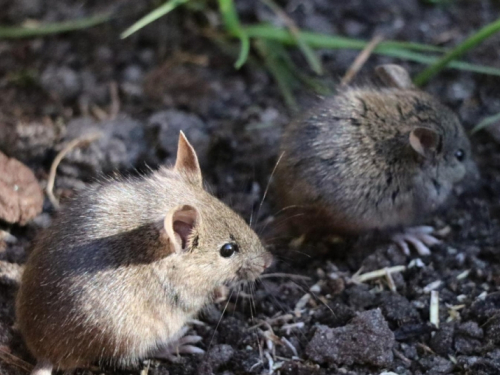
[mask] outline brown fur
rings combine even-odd
[[[238,215],[203,189],[198,164],[188,152],[186,161],[178,160],[187,154],[181,152],[174,169],[163,168],[148,177],[110,182],[90,188],[63,211],[48,230],[39,238],[27,263],[17,301],[17,317],[19,326],[30,351],[41,362],[54,364],[55,368],[64,369],[86,366],[97,361],[104,361],[121,365],[133,363],[177,339],[178,332],[210,299],[214,289],[231,280],[254,280],[270,262],[270,255],[264,250],[258,237]],[[184,205],[188,205],[198,211],[199,219],[189,235],[186,248],[176,250],[173,243],[180,238],[170,238],[164,228],[164,220],[168,212]],[[236,242],[241,250],[229,258],[222,258],[218,251],[226,242]],[[178,147],[192,147],[186,142],[184,146],[182,136]]]
[[[431,96],[413,87],[407,73],[400,67],[391,66],[384,70],[384,81],[392,86],[384,88],[366,87],[351,87],[344,89],[289,125],[284,132],[281,146],[284,156],[277,173],[283,204],[299,206],[298,211],[306,215],[300,216],[300,225],[312,226],[313,231],[324,227],[340,232],[357,233],[370,230],[394,228],[418,223],[445,203],[455,185],[465,178],[467,173],[476,175],[477,171],[471,157],[470,144],[460,123],[454,113]],[[410,134],[418,134],[423,145],[410,144]],[[459,150],[464,150],[465,159],[460,162],[454,154]],[[417,129],[434,134],[435,138],[425,136]],[[415,149],[428,153],[420,155]],[[430,148],[424,151],[423,146]]]

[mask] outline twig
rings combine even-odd
[[[269,318],[264,321],[262,321],[255,325],[249,328],[250,329],[254,329],[259,327],[263,325],[271,326],[274,324],[281,322],[285,323],[295,317],[291,314],[286,314],[284,315],[280,315],[276,317],[272,318]]]
[[[386,276],[388,274],[390,274],[398,272],[402,272],[406,270],[406,266],[395,266],[393,267],[385,268],[370,272],[362,274],[357,276],[355,274],[352,278],[352,281],[361,283],[367,281],[375,279]]]
[[[290,349],[295,357],[298,357],[298,353],[296,348],[295,347],[287,338],[283,337],[281,337],[281,341]]]
[[[434,290],[435,290],[441,286],[442,282],[441,280],[437,280],[435,281],[430,283],[423,288],[423,291],[424,293],[428,293]]]
[[[92,104],[91,107],[91,111],[94,116],[100,121],[104,121],[110,118],[107,112],[102,109],[97,105],[96,104]]]
[[[439,328],[439,292],[434,290],[432,292],[431,290],[430,307],[430,321],[435,327]]]
[[[341,86],[347,86],[355,76],[364,65],[375,49],[379,43],[383,41],[383,37],[380,35],[376,35],[366,46],[358,55],[343,77],[341,82]]]
[[[412,361],[409,359],[396,349],[393,349],[393,352],[397,357],[403,361],[409,366],[412,364]]]
[[[120,110],[120,101],[117,82],[113,81],[112,81],[109,86],[110,94],[110,98],[111,102],[110,106],[109,115],[110,120],[115,120]]]
[[[34,367],[34,366],[18,357],[12,354],[7,350],[5,346],[1,346],[0,349],[0,359],[5,362],[5,363],[18,368],[26,372],[30,373]]]
[[[89,143],[101,137],[101,133],[94,133],[73,140],[66,145],[66,147],[58,153],[51,166],[47,183],[46,192],[49,199],[55,208],[58,209],[60,206],[58,199],[54,195],[53,191],[57,169],[58,166],[63,159],[70,151],[76,147],[81,144]]]
[[[394,292],[397,290],[396,286],[392,277],[391,273],[388,272],[386,267],[385,272],[386,270],[385,274],[388,285],[390,290]]]
[[[288,334],[289,335],[291,330],[296,328],[299,329],[304,327],[306,323],[302,322],[296,322],[298,323],[286,324],[281,327],[281,330],[285,331],[287,335]]]
[[[295,316],[300,317],[301,315],[301,311],[307,304],[309,302],[311,298],[311,294],[307,293],[301,297],[298,301],[295,306],[294,311]]]
[[[269,369],[269,374],[272,375],[274,371],[274,362],[269,352],[265,351],[264,354],[268,361]]]

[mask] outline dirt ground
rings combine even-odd
[[[203,337],[204,356],[184,356],[176,365],[148,359],[140,368],[80,370],[76,373],[169,374],[270,374],[294,375],[319,374],[500,374],[500,145],[485,131],[472,137],[473,149],[482,175],[479,186],[465,191],[445,209],[427,222],[448,233],[429,257],[406,256],[386,242],[369,236],[351,239],[333,238],[318,243],[300,242],[300,232],[288,237],[280,234],[288,219],[276,203],[273,185],[256,218],[263,239],[277,258],[276,264],[254,289],[232,294],[228,302],[207,308],[192,330]],[[180,9],[124,41],[118,34],[151,7],[147,2],[120,1],[0,0],[0,24],[7,25],[34,19],[50,22],[85,16],[112,9],[121,16],[104,25],[75,33],[28,40],[0,41],[0,151],[29,165],[44,188],[53,159],[69,140],[99,129],[104,135],[89,146],[71,151],[59,166],[54,192],[63,202],[101,174],[136,174],[173,161],[178,131],[183,129],[199,154],[205,178],[214,193],[246,218],[257,210],[278,155],[279,134],[291,117],[271,76],[258,64],[247,65],[237,72],[233,58],[204,36],[205,17]],[[492,0],[442,2],[373,0],[369,1],[292,0],[280,3],[302,29],[368,39],[381,32],[386,38],[447,46],[454,45],[479,28],[497,18],[500,4]],[[0,374],[26,374],[26,366],[34,363],[15,328],[14,301],[20,274],[34,236],[50,223],[56,210],[46,198],[43,212],[26,226],[0,224],[18,240],[0,243]],[[447,69],[425,87],[458,112],[468,131],[486,116],[500,112],[500,78]],[[319,51],[328,79],[337,82],[357,55],[356,51]],[[490,39],[466,56],[468,61],[500,67],[499,36]],[[245,22],[276,21],[276,16],[259,2],[237,1],[239,14]],[[385,277],[357,284],[356,274],[402,265],[407,269],[392,274],[392,283]],[[429,323],[430,291],[439,291],[439,329]],[[362,71],[360,80],[381,62],[401,62],[373,55]],[[302,109],[315,100],[314,93],[296,91]],[[402,62],[414,75],[423,69],[421,65]],[[298,66],[308,69],[300,53],[293,55]]]

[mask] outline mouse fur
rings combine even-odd
[[[182,327],[204,307],[217,287],[232,281],[253,280],[270,264],[271,258],[252,229],[231,209],[204,190],[197,158],[193,149],[181,132],[177,161],[174,168],[163,168],[146,177],[112,180],[90,187],[59,214],[51,227],[39,237],[27,262],[16,304],[18,326],[29,349],[40,363],[48,363],[58,370],[84,367],[97,362],[121,366],[133,365],[176,340]],[[230,258],[221,257],[220,248],[227,243],[236,244],[238,249]]]
[[[296,206],[301,213],[300,224],[318,228],[324,227],[347,233],[359,233],[371,230],[384,230],[412,225],[422,221],[447,201],[454,187],[468,175],[477,175],[477,169],[472,159],[470,143],[456,115],[447,107],[430,95],[414,87],[407,72],[396,64],[378,67],[377,72],[386,87],[372,85],[341,87],[334,96],[325,99],[319,105],[289,124],[284,131],[281,142],[282,160],[277,170],[278,185],[283,206]]]

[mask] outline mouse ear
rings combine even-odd
[[[200,219],[199,212],[195,207],[188,205],[182,205],[184,206],[179,206],[172,209],[168,212],[164,220],[164,229],[175,252],[179,253],[187,251],[188,239],[197,225],[199,225]]]
[[[415,88],[415,87],[408,72],[402,66],[394,64],[386,64],[375,67],[375,72],[379,78],[383,81],[384,84],[390,87],[398,88],[403,89],[411,89]]]
[[[432,129],[419,127],[411,131],[409,138],[409,142],[412,148],[419,154],[424,157],[429,157],[436,154],[440,150],[441,146],[441,135]]]
[[[175,162],[174,171],[181,173],[185,177],[192,183],[201,187],[202,187],[202,177],[201,170],[199,164],[197,155],[194,149],[187,139],[182,131],[180,131],[178,146],[176,164]]]

